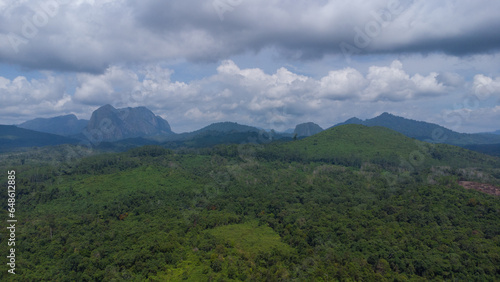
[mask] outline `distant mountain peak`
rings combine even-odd
[[[130,107],[117,109],[107,104],[94,111],[87,127],[83,133],[89,138],[98,138],[98,141],[114,141],[123,139],[158,135],[171,134],[173,133],[168,122],[159,116],[156,116],[152,111],[147,108],[142,106],[133,108]]]
[[[340,125],[351,124],[363,124],[364,121],[356,117],[351,117],[353,118],[350,118],[344,122],[340,123],[337,124],[329,128],[332,128]]]
[[[258,128],[246,125],[239,124],[235,122],[231,122],[225,121],[227,122],[219,122],[213,123],[205,127],[194,132],[192,133],[197,133],[209,131],[226,132],[257,132],[261,131]]]
[[[306,137],[314,135],[323,131],[323,128],[322,128],[318,125],[312,122],[308,122],[306,123],[298,124],[295,129],[294,132],[298,136],[304,136]]]
[[[344,123],[360,124],[364,121],[356,117],[354,117],[349,119]]]

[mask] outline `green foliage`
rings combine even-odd
[[[438,165],[449,165],[455,167],[478,167],[487,168],[500,167],[499,159],[450,145],[425,143],[405,136],[392,130],[381,127],[369,127],[361,125],[351,124],[338,126],[327,130],[315,135],[298,141],[266,147],[266,149],[258,155],[266,159],[275,159],[297,161],[318,161],[337,164],[346,166],[361,167],[364,162],[369,162],[380,166],[385,169],[402,169],[411,170],[427,168]]]
[[[307,281],[479,280],[492,281],[500,279],[500,203],[499,198],[457,186],[457,180],[486,179],[495,184],[498,171],[498,160],[451,146],[423,144],[390,131],[360,126],[340,126],[305,139],[282,144],[229,146],[222,145],[193,152],[177,152],[154,146],[147,146],[116,154],[102,154],[60,164],[46,165],[32,163],[16,165],[18,181],[16,214],[19,218],[16,249],[18,256],[16,277],[7,276],[7,264],[0,265],[0,280],[113,281],[129,280],[172,281],[286,281],[290,280]],[[426,157],[417,170],[409,158],[416,150]],[[413,169],[403,166],[400,158],[406,158]],[[387,174],[393,175],[399,181],[389,184]],[[7,245],[2,241],[0,253],[7,253]],[[6,205],[6,193],[0,195],[0,201]],[[478,165],[473,170],[465,164]],[[1,236],[7,235],[4,227]]]
[[[401,133],[409,137],[428,142],[435,143],[442,143],[460,146],[463,146],[475,144],[494,144],[500,142],[500,137],[493,134],[469,134],[456,132],[435,124],[398,117],[388,113],[384,113],[377,117],[363,121],[355,118],[346,121],[346,123],[354,123],[369,126],[382,126]]]
[[[472,145],[464,146],[464,148],[482,153],[498,157],[500,157],[500,144],[476,144]]]
[[[209,234],[235,248],[242,253],[242,255],[252,258],[256,257],[259,253],[263,253],[273,251],[273,249],[279,252],[288,253],[292,252],[291,247],[281,242],[280,236],[267,226],[259,226],[257,220],[243,224],[228,225],[217,227],[208,231]]]

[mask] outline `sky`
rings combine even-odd
[[[285,130],[303,122],[314,122],[325,128],[353,117],[364,119],[372,118],[386,112],[411,119],[437,123],[459,132],[484,132],[500,130],[500,0],[450,0],[434,1],[412,0],[306,0],[189,0],[175,1],[153,0],[0,0],[0,124],[18,124],[34,118],[73,114],[82,119],[89,119],[93,110],[108,103],[117,108],[145,106],[168,121],[174,132],[192,131],[215,122],[231,121],[268,129]]]

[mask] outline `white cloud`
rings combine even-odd
[[[217,68],[217,73],[207,78],[186,83],[170,81],[172,71],[156,65],[148,66],[139,71],[145,77],[141,79],[133,71],[117,67],[111,67],[103,75],[79,75],[80,84],[75,94],[75,100],[86,104],[99,105],[110,103],[116,106],[129,106],[144,105],[174,118],[185,117],[198,121],[207,120],[218,121],[223,118],[241,119],[245,116],[255,116],[256,123],[264,123],[275,118],[267,116],[276,109],[286,109],[288,114],[297,117],[329,106],[336,101],[354,101],[360,98],[366,102],[381,101],[395,101],[414,100],[426,95],[444,95],[445,87],[437,81],[437,73],[431,73],[425,76],[418,74],[411,76],[406,73],[400,61],[395,61],[389,66],[371,66],[366,77],[352,67],[329,71],[327,75],[318,79],[294,73],[283,67],[271,75],[258,68],[241,68],[231,60],[224,60]]]
[[[494,95],[500,96],[500,77],[494,78],[489,77],[482,74],[479,74],[474,76],[472,89],[473,93],[477,96],[478,99],[483,100],[487,99]]]
[[[89,105],[98,106],[109,103],[119,107],[124,106],[133,106],[148,105],[154,109],[161,107],[165,109],[171,109],[181,102],[199,98],[194,95],[196,92],[196,85],[191,86],[181,82],[171,82],[170,77],[173,71],[161,67],[157,65],[150,65],[136,72],[117,66],[113,66],[107,69],[104,73],[99,75],[85,74],[78,74],[79,85],[75,92],[74,99],[78,102]],[[142,74],[144,78],[140,79],[138,74]]]
[[[57,77],[47,72],[44,78],[30,80],[23,76],[19,76],[11,80],[4,77],[0,77],[0,103],[2,106],[0,113],[0,119],[9,124],[22,122],[26,118],[35,115],[44,115],[51,114],[55,111],[71,111],[75,110],[74,105],[71,100],[71,96],[66,93],[66,89],[64,81],[61,77]]]
[[[330,71],[327,76],[320,79],[319,91],[322,97],[334,100],[340,100],[353,99],[359,97],[360,93],[368,84],[368,80],[358,71],[352,68],[346,68],[346,69],[335,71]]]
[[[424,77],[420,73],[410,77],[404,70],[401,62],[396,60],[388,67],[373,66],[369,68],[369,72],[366,78],[370,81],[368,87],[365,89],[363,99],[375,101],[378,100],[384,100],[397,101],[413,99],[428,95],[437,95],[446,94],[446,88],[437,79],[438,73],[432,73]]]
[[[451,86],[443,82],[443,77],[433,72],[425,74],[408,74],[400,61],[393,61],[390,65],[369,67],[366,75],[353,68],[331,70],[318,78],[302,75],[284,68],[279,68],[273,73],[267,73],[259,68],[240,68],[234,61],[226,60],[219,65],[215,74],[202,79],[188,82],[172,81],[172,70],[157,64],[146,65],[138,69],[130,69],[123,66],[111,66],[102,74],[79,74],[74,77],[77,84],[73,96],[67,93],[63,78],[47,73],[46,78],[29,80],[24,77],[18,77],[12,80],[0,76],[0,100],[7,109],[2,116],[5,121],[8,114],[23,113],[18,119],[29,114],[31,118],[45,116],[49,112],[53,112],[52,116],[69,113],[82,113],[81,118],[89,118],[92,110],[107,103],[117,107],[146,106],[169,121],[175,131],[193,130],[213,122],[224,121],[234,121],[263,127],[284,129],[297,123],[312,120],[323,120],[324,125],[332,126],[335,120],[343,118],[343,113],[351,116],[370,117],[365,114],[389,111],[418,119],[416,105],[433,101],[445,108],[451,108],[450,99],[445,99]],[[455,78],[454,88],[487,89],[500,90],[500,79],[494,79],[481,74],[476,76],[472,83]]]

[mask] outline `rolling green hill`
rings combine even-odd
[[[416,140],[384,127],[371,127],[355,124],[349,124],[331,128],[308,138],[271,147],[262,153],[264,155],[275,156],[276,158],[296,160],[324,161],[344,165],[360,167],[365,161],[388,167],[399,167],[407,165],[422,167],[427,167],[439,165],[443,166],[460,167],[500,167],[499,159],[454,146],[443,144],[433,144]]]
[[[461,146],[476,144],[494,144],[500,142],[500,138],[498,135],[485,133],[472,134],[460,133],[456,132],[436,124],[413,120],[400,117],[388,113],[384,113],[372,119],[363,120],[356,118],[352,118],[343,123],[338,124],[335,126],[347,124],[360,124],[368,126],[383,126],[401,133],[409,137],[432,143],[442,143]]]

